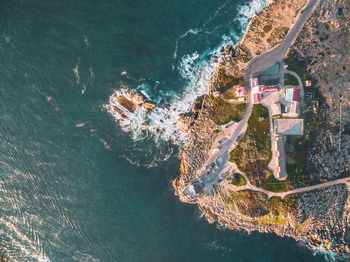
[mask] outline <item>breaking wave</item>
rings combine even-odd
[[[151,136],[158,140],[172,141],[176,144],[181,144],[187,137],[180,131],[177,123],[180,117],[180,114],[188,112],[196,98],[208,92],[209,88],[209,80],[215,68],[216,64],[211,62],[209,57],[220,56],[220,50],[227,45],[235,45],[243,35],[251,17],[262,9],[266,4],[266,0],[254,0],[238,8],[238,15],[233,21],[240,24],[240,31],[231,29],[229,33],[222,36],[221,42],[214,49],[208,49],[201,53],[196,52],[182,56],[179,63],[175,68],[182,77],[186,80],[187,84],[185,88],[179,94],[172,91],[166,92],[160,92],[160,96],[153,100],[159,105],[150,113],[142,107],[131,113],[125,110],[124,113],[127,117],[122,117],[117,113],[108,104],[107,109],[118,122],[123,131],[127,132],[131,132],[133,139],[139,140]],[[149,83],[144,82],[135,89],[150,99],[152,87]],[[204,24],[200,29],[190,29],[179,37],[175,44],[174,60],[177,56],[178,46],[179,40],[183,39],[189,34],[196,34],[203,29]],[[118,106],[118,102],[115,96],[110,96],[110,105]],[[219,7],[209,21],[212,21],[226,4],[226,3]],[[117,94],[127,90],[127,86],[121,86],[121,89],[116,91]],[[157,81],[153,81],[155,86],[161,84]],[[122,75],[127,75],[127,72],[123,72]],[[163,101],[170,101],[165,103]]]

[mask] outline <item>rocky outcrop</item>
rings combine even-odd
[[[144,108],[148,110],[152,110],[156,108],[156,104],[155,102],[146,100],[146,97],[142,94],[141,93],[126,89],[121,89],[123,90],[118,90],[114,92],[114,93],[110,98],[109,102],[111,111],[115,113],[121,117],[123,119],[128,118],[129,113],[133,114],[136,110],[140,108]]]

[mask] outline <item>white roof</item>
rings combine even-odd
[[[293,101],[293,88],[286,88],[286,92],[285,99],[287,101],[291,101],[289,102]]]
[[[275,119],[275,130],[277,134],[288,135],[302,135],[303,133],[303,119]]]

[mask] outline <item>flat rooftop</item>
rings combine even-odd
[[[275,126],[275,130],[276,134],[287,135],[302,135],[303,133],[303,124],[304,120],[302,119],[275,119],[274,122]]]
[[[276,138],[276,144],[277,150],[279,153],[277,159],[277,163],[279,170],[279,171],[277,174],[279,179],[283,179],[286,178],[287,174],[286,167],[286,158],[285,145],[285,141],[283,136],[279,136],[277,137]]]

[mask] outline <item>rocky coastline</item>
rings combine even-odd
[[[257,231],[264,233],[274,233],[282,237],[287,236],[293,238],[310,249],[318,249],[333,255],[337,258],[345,258],[350,252],[350,208],[349,183],[311,191],[289,196],[282,199],[277,198],[267,199],[264,194],[250,191],[232,192],[230,177],[224,180],[213,190],[212,194],[205,194],[193,199],[183,194],[183,190],[192,180],[198,176],[197,172],[202,167],[206,160],[211,147],[222,127],[216,124],[210,117],[211,108],[206,103],[206,99],[223,86],[219,75],[220,71],[233,80],[243,79],[244,70],[251,59],[270,49],[281,42],[306,2],[306,0],[292,1],[275,0],[269,2],[265,8],[251,19],[244,36],[232,51],[222,53],[219,63],[210,80],[210,94],[199,97],[189,113],[183,115],[180,121],[181,130],[186,133],[187,140],[182,149],[180,174],[173,182],[175,193],[181,201],[197,205],[209,223],[218,222],[230,229],[243,230],[248,232]],[[315,11],[312,17],[298,37],[289,53],[297,52],[308,62],[315,61],[307,68],[326,99],[326,112],[334,116],[338,111],[333,100],[342,98],[344,105],[344,123],[342,128],[336,125],[340,122],[333,121],[336,128],[343,137],[343,141],[349,141],[348,127],[349,99],[349,89],[348,82],[336,83],[343,89],[334,93],[333,97],[327,98],[326,82],[335,80],[327,80],[321,76],[325,71],[326,65],[322,67],[316,64],[324,64],[324,57],[314,52],[308,52],[310,48],[316,48],[317,37],[325,37],[321,33],[315,34],[316,24],[322,23],[331,25],[336,35],[343,30],[345,39],[349,39],[349,32],[346,28],[349,24],[349,4],[345,1],[335,1],[325,0]],[[348,175],[349,163],[348,146],[344,145],[341,155],[344,159],[342,176]],[[345,53],[346,58],[342,59],[344,74],[344,80],[349,72],[347,61],[349,55]],[[337,56],[339,52],[349,52],[344,46],[339,46],[339,51],[335,50]],[[316,148],[312,153],[314,156],[320,153]],[[335,169],[332,176],[340,176]],[[333,45],[329,42],[328,49],[332,49]],[[310,31],[314,30],[314,34],[308,35]],[[333,75],[326,75],[331,79]]]

